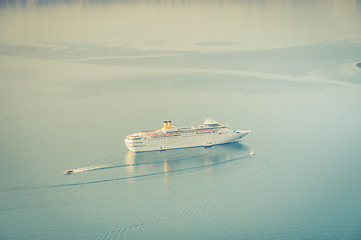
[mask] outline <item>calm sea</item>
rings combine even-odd
[[[0,1],[0,239],[212,239],[361,239],[361,69],[355,65],[361,61],[361,0],[307,1],[290,0],[242,1],[35,1]],[[171,120],[176,127],[202,124],[205,118],[212,118],[235,129],[252,131],[242,142],[206,148],[181,149],[162,152],[130,153],[124,145],[125,135],[143,130],[160,129],[164,120]],[[66,169],[75,169],[75,174],[63,175]],[[248,155],[252,151],[256,152],[253,158]]]

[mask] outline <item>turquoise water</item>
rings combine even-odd
[[[361,69],[355,65],[361,61],[361,1],[288,1],[99,1],[89,2],[67,1],[20,1],[0,3],[0,239],[361,239],[361,126]],[[172,120],[174,126],[198,125],[210,117],[235,129],[253,131],[240,143],[210,147],[134,154],[128,151],[123,142],[126,135],[141,130],[161,128],[163,120]],[[62,175],[66,169],[75,169],[76,174]],[[256,152],[252,159],[249,155],[250,151]]]

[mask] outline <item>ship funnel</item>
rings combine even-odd
[[[162,128],[167,129],[168,129],[168,121],[164,121],[164,127]]]
[[[168,121],[168,129],[171,129],[172,127],[172,122],[170,121]]]

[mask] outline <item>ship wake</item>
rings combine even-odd
[[[102,183],[118,181],[122,181],[132,179],[143,178],[148,177],[165,174],[177,173],[195,170],[205,168],[211,167],[228,163],[236,161],[251,158],[248,156],[244,156],[240,157],[234,158],[227,160],[213,163],[201,165],[185,168],[166,171],[163,171],[131,176],[116,178],[107,179],[101,180],[90,181],[77,183],[61,184],[57,185],[49,186],[49,188],[62,187],[66,187],[84,185]],[[149,163],[140,163],[143,164],[151,164]],[[153,161],[152,164],[154,163]],[[111,167],[106,167],[109,168]],[[87,170],[90,171],[92,170]]]
[[[159,161],[153,161],[137,163],[113,163],[98,165],[83,167],[67,170],[63,173],[66,174],[70,174],[87,172],[92,171],[102,170],[118,168],[131,167],[145,165],[164,164],[165,162],[169,162],[166,160],[163,160]],[[173,163],[176,162],[194,159],[200,157],[204,154],[198,154],[200,155],[195,155],[168,161]],[[67,173],[65,172],[70,171],[72,172]]]

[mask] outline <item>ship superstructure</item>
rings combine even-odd
[[[229,126],[220,124],[214,120],[210,119],[206,119],[204,123],[197,126],[178,127],[172,126],[172,121],[164,121],[163,129],[155,130],[141,131],[137,133],[128,135],[125,140],[125,143],[129,150],[135,152],[163,150],[179,148],[200,147],[210,147],[214,145],[236,142],[238,142],[251,131],[248,130],[244,131],[237,131],[231,130]]]

